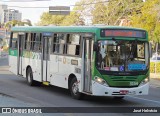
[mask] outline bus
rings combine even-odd
[[[22,26],[18,27],[12,27],[11,32],[9,50],[9,59],[10,71],[17,75],[21,76],[26,78],[28,84],[32,86],[41,84],[57,86],[62,88],[69,89],[72,97],[76,99],[81,99],[84,94],[95,96],[112,96],[115,98],[121,99],[126,96],[137,95],[147,95],[149,90],[149,69],[150,65],[149,58],[149,48],[148,35],[147,31],[142,29],[129,27],[109,26],[33,26],[29,27]]]

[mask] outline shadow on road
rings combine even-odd
[[[68,89],[66,89],[54,86],[44,86],[46,85],[34,86],[32,87],[26,84],[28,83],[24,80],[26,79],[23,80],[15,80],[13,81],[17,81],[17,82],[25,85],[29,87],[27,88],[32,88],[33,92],[34,90],[34,88],[39,89],[53,95],[56,95],[65,97],[65,98],[73,101],[74,102],[85,102],[90,104],[94,104],[94,107],[99,106],[109,106],[107,105],[111,106],[109,105],[114,106],[112,105],[119,106],[126,106],[131,105],[131,106],[135,105],[139,105],[141,104],[133,101],[128,100],[125,98],[120,100],[116,99],[115,99],[112,97],[105,97],[95,96],[85,95],[83,99],[81,100],[76,100],[72,98]]]

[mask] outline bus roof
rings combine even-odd
[[[146,31],[143,29],[130,27],[116,26],[17,26],[19,27],[15,27],[11,28],[11,31],[18,32],[89,32],[94,33],[98,31],[96,30],[103,29],[122,29],[137,30],[141,30]]]

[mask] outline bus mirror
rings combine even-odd
[[[98,51],[98,43],[96,41],[93,45],[93,51]]]

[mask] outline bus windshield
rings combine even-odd
[[[147,69],[148,69],[149,62],[148,49],[148,43],[143,41],[134,40],[130,41],[126,40],[100,40],[102,41],[98,41],[98,47],[96,60],[98,69],[102,70],[111,71],[143,71]]]

